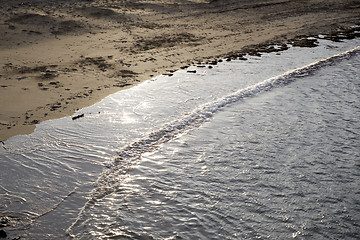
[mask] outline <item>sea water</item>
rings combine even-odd
[[[180,70],[171,77],[159,76],[135,87],[113,94],[94,106],[80,110],[77,114],[84,113],[84,117],[73,121],[70,117],[41,123],[31,135],[14,137],[6,141],[0,152],[1,171],[0,176],[0,214],[9,218],[9,225],[5,230],[12,236],[21,236],[26,239],[250,239],[258,238],[273,239],[358,239],[360,230],[360,120],[359,39],[337,43],[323,40],[317,48],[292,48],[280,54],[272,53],[257,57],[248,56],[248,61],[224,62],[212,67],[191,67],[196,73]]]

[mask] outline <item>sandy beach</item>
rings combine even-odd
[[[161,74],[171,75],[173,71],[186,66],[211,63],[215,64],[217,60],[227,58],[236,58],[246,53],[258,54],[274,44],[295,43],[312,46],[313,42],[296,41],[302,37],[321,34],[337,42],[343,37],[349,38],[358,37],[359,33],[350,27],[360,23],[360,2],[348,0],[216,0],[96,0],[82,1],[58,0],[50,2],[45,0],[13,1],[0,0],[0,103],[0,141],[4,141],[12,136],[31,133],[37,124],[44,120],[73,115],[76,110],[93,104],[110,94],[137,84]]]

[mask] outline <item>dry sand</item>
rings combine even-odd
[[[195,0],[91,0],[84,1],[64,0],[49,1],[45,0],[13,1],[0,0],[0,103],[0,140],[4,141],[14,135],[32,133],[36,124],[44,120],[73,114],[76,110],[92,104],[110,94],[161,74],[169,74],[183,66],[192,65],[230,56],[234,57],[264,44],[285,43],[300,35],[327,34],[359,23],[360,9],[360,2],[348,0]]]

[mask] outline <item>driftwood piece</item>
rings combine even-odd
[[[84,117],[84,114],[82,114],[72,117],[72,120],[74,120]]]

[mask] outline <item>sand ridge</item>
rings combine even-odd
[[[44,120],[71,115],[78,109],[88,106],[119,90],[127,88],[161,74],[169,74],[182,67],[213,62],[221,58],[238,57],[257,48],[271,44],[282,44],[293,40],[299,35],[328,34],[359,23],[360,5],[359,1],[323,0],[301,0],[297,1],[283,0],[110,0],[75,1],[61,0],[48,2],[44,0],[10,1],[0,0],[0,103],[0,140],[3,141],[14,135],[31,133],[37,124]]]

